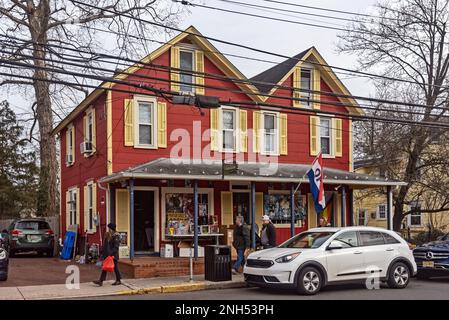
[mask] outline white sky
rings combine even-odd
[[[290,56],[294,55],[314,45],[330,65],[352,69],[356,69],[356,57],[337,53],[336,48],[338,31],[269,20],[200,8],[188,7],[191,13],[183,16],[179,27],[183,29],[193,25],[204,35]],[[342,21],[296,14],[283,15],[234,5],[216,0],[189,0],[192,2],[239,11],[250,12],[261,15],[268,15],[280,18],[318,24],[332,24],[337,27],[344,27],[346,22]],[[363,13],[370,13],[375,0],[282,0],[287,2],[339,10]],[[367,96],[372,94],[373,88],[370,82],[364,78],[337,74],[354,95]],[[248,78],[271,67],[273,64],[228,57]],[[260,54],[236,47],[212,42],[222,53],[230,53],[279,62],[283,59],[272,56]],[[290,10],[350,18],[352,16],[290,6],[283,6],[261,0],[235,0],[237,1],[275,7],[280,7]],[[16,112],[20,113],[29,110],[31,103],[19,95],[3,91],[1,99],[8,99]],[[158,40],[167,40],[171,37],[162,37]]]

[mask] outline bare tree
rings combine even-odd
[[[358,55],[359,68],[363,70],[375,70],[391,80],[375,79],[378,96],[422,105],[426,107],[401,107],[390,105],[375,105],[379,110],[373,112],[388,117],[413,119],[417,121],[448,122],[447,113],[449,101],[448,87],[449,43],[447,26],[449,14],[447,0],[397,0],[378,3],[376,7],[376,17],[355,20],[348,28],[347,32],[340,36],[339,51]],[[418,210],[412,206],[417,201],[426,203],[421,212],[433,213],[449,210],[449,195],[447,165],[449,164],[446,131],[417,125],[412,126],[372,123],[360,123],[357,129],[358,155],[367,158],[377,160],[390,177],[406,181],[408,185],[400,187],[394,194],[394,229],[398,231],[405,216]],[[403,81],[395,81],[390,79],[398,79]]]
[[[1,48],[0,59],[7,61],[22,62],[34,68],[30,69],[0,63],[0,69],[15,75],[27,75],[32,78],[20,79],[13,76],[0,79],[0,86],[17,89],[26,94],[33,88],[31,107],[40,132],[38,136],[40,161],[40,185],[38,214],[45,216],[57,214],[57,165],[55,141],[51,134],[54,114],[60,118],[68,113],[67,105],[74,106],[87,91],[82,85],[92,81],[81,77],[72,78],[71,83],[57,84],[69,76],[48,71],[47,67],[65,70],[69,68],[61,60],[71,59],[84,64],[86,70],[92,73],[91,67],[100,64],[94,57],[74,51],[65,52],[64,48],[91,50],[107,49],[125,57],[135,58],[149,52],[148,39],[165,30],[157,29],[147,23],[140,22],[132,17],[137,17],[162,23],[166,26],[175,26],[182,12],[181,8],[168,0],[129,0],[125,1],[113,0],[83,0],[82,3],[70,0],[0,0],[0,26]],[[32,131],[29,136],[34,136]]]

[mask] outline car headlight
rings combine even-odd
[[[281,257],[276,259],[275,261],[278,263],[287,263],[293,260],[298,256],[300,255],[300,252],[296,253],[295,253],[287,255]]]
[[[7,255],[7,254],[6,250],[5,250],[1,248],[0,249],[0,260],[6,259]]]

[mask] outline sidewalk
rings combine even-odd
[[[67,289],[65,284],[30,286],[8,287],[0,288],[0,300],[31,300],[54,299],[81,298],[103,296],[142,294],[152,293],[156,294],[172,292],[182,292],[202,290],[232,288],[237,288],[246,286],[242,275],[234,275],[232,281],[218,282],[205,281],[203,276],[195,276],[192,282],[189,281],[189,277],[166,277],[142,279],[128,279],[122,280],[122,285],[118,286],[112,286],[112,280],[104,282],[103,287],[98,287],[91,283],[81,283],[79,289]]]

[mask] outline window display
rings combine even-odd
[[[166,234],[170,236],[177,235],[189,235],[194,233],[194,197],[193,193],[168,193],[165,195],[166,229]],[[209,214],[209,198],[208,194],[200,193],[198,196],[198,234],[210,234],[212,230],[216,230],[213,225],[218,225],[216,217]]]
[[[277,194],[273,193],[273,194],[264,195],[264,214],[268,215],[274,224],[286,224],[291,222],[290,201],[290,194]],[[295,197],[295,221],[303,221],[307,214],[306,198],[297,194]]]

